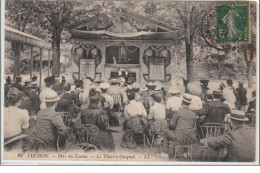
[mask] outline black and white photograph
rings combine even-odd
[[[230,165],[259,165],[259,13],[259,1],[176,1],[159,0],[155,1],[139,0],[6,0],[0,3],[2,8],[1,40],[1,164],[82,165]]]

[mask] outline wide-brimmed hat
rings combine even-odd
[[[182,100],[187,103],[191,103],[192,101],[192,96],[190,94],[186,93],[183,95],[183,96]]]
[[[60,100],[60,98],[56,92],[54,91],[50,91],[46,93],[43,100],[45,102],[55,102],[59,100]]]
[[[169,88],[168,92],[172,94],[176,94],[181,92],[180,91],[179,87],[173,86]]]
[[[125,78],[121,77],[118,79],[118,82],[123,83],[125,82]]]
[[[111,84],[119,84],[119,83],[118,79],[112,78],[110,81]]]
[[[238,121],[243,121],[244,122],[249,120],[247,119],[249,118],[245,117],[245,112],[237,110],[232,110],[231,112],[230,119]]]
[[[147,91],[148,89],[148,87],[147,87],[144,85],[140,87],[140,91]]]
[[[161,82],[159,81],[155,81],[154,84],[157,88],[158,87],[162,88],[163,86]]]
[[[132,88],[135,89],[140,89],[140,84],[136,82],[135,81],[132,85]]]
[[[160,91],[162,88],[158,86],[157,85],[154,89],[154,91]]]
[[[18,89],[14,87],[12,87],[8,90],[7,99],[9,103],[15,103],[19,101],[22,97],[22,92]]]
[[[111,86],[110,85],[109,83],[101,83],[99,86],[99,88],[103,89],[107,89]]]
[[[220,90],[214,90],[212,94],[214,95],[212,96],[219,96],[223,95],[223,92]]]

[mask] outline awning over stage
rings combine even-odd
[[[48,42],[38,38],[34,36],[20,31],[10,27],[9,26],[5,26],[5,36],[6,40],[14,41],[19,42],[22,44],[38,47],[47,49],[51,49],[51,43]]]
[[[115,33],[108,31],[103,30],[97,31],[86,31],[71,29],[71,33],[74,37],[84,39],[128,39],[147,40],[170,40],[177,39],[179,38],[178,33],[178,31],[166,32],[148,32],[144,31],[132,33]]]

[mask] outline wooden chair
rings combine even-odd
[[[192,146],[198,143],[197,140],[196,136],[197,132],[197,119],[195,119],[194,123],[193,132],[194,136],[193,140],[192,140],[187,143],[188,142],[183,143],[171,141],[168,142],[169,150],[169,159],[172,160],[170,159],[176,160],[178,152],[177,154],[177,148],[179,148],[187,151],[187,153],[191,155],[188,156],[190,156],[190,160],[193,161],[193,150],[196,149]]]
[[[256,123],[256,113],[247,113],[246,116],[249,120],[248,123],[245,124],[252,127],[255,127]]]
[[[37,115],[37,114],[40,109],[40,104],[41,104],[40,100],[30,100],[29,111],[30,116],[34,116]]]
[[[166,119],[164,120],[160,120],[162,121],[157,120],[153,122],[152,126],[150,127],[151,131],[152,139],[150,146],[151,149],[153,145],[155,140],[156,135],[162,135],[163,131],[163,130],[168,128],[168,124]]]
[[[90,124],[84,124],[80,126],[77,132],[77,136],[80,144],[86,143],[95,145],[97,144],[96,142],[96,138],[98,134],[99,129],[96,125]]]
[[[203,138],[206,138],[217,137],[224,134],[225,130],[225,128],[223,124],[217,123],[206,123],[201,126],[201,131]]]
[[[23,142],[22,151],[25,152],[37,152],[44,151],[47,147],[45,142],[37,138],[33,137],[29,137],[23,140]]]
[[[126,138],[122,140],[126,140],[129,139],[130,141],[129,146],[127,143],[128,148],[130,149],[134,148],[133,145],[133,138],[134,134],[141,134],[143,138],[143,146],[146,148],[150,146],[150,142],[146,134],[145,133],[145,128],[142,124],[141,119],[141,117],[138,116],[132,117],[128,120],[127,124],[127,128],[128,127],[125,133],[126,133],[125,137]],[[126,144],[126,141],[125,142]]]
[[[225,132],[225,126],[223,124],[215,123],[206,123],[201,126],[201,130],[203,138],[208,139],[208,138],[217,137],[223,135]],[[215,161],[219,161],[219,155],[224,152],[224,149],[220,149],[216,151],[214,151],[208,147],[201,147],[203,148],[201,152],[201,156],[203,159],[204,160],[209,161],[209,159],[211,159]],[[205,156],[204,153],[207,153]]]

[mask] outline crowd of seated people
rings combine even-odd
[[[227,161],[249,161],[253,160],[249,156],[244,159],[240,155],[242,151],[251,151],[255,142],[255,135],[254,128],[248,128],[245,123],[252,120],[252,116],[255,116],[256,106],[255,91],[253,92],[251,102],[247,98],[247,89],[243,87],[243,83],[239,81],[239,88],[233,87],[233,81],[229,79],[225,82],[220,83],[218,87],[213,89],[209,88],[202,82],[190,82],[185,85],[181,82],[176,80],[171,83],[167,90],[163,83],[158,81],[146,83],[142,85],[136,82],[130,85],[125,83],[123,78],[113,79],[106,81],[94,81],[88,78],[83,80],[75,80],[74,85],[68,84],[63,76],[61,83],[57,77],[47,77],[45,80],[45,86],[40,92],[38,86],[32,85],[32,81],[26,81],[23,87],[21,83],[21,77],[17,77],[13,84],[8,76],[5,86],[5,141],[22,133],[24,129],[28,129],[30,119],[35,120],[34,132],[31,134],[45,142],[48,150],[53,151],[57,150],[57,144],[61,148],[66,148],[66,143],[69,137],[69,131],[71,127],[68,127],[61,115],[64,112],[69,112],[69,108],[74,107],[80,110],[78,121],[80,125],[73,130],[77,142],[77,129],[81,125],[88,124],[94,125],[98,127],[98,134],[96,138],[95,144],[99,150],[106,152],[115,152],[115,146],[112,132],[109,128],[109,125],[116,126],[122,125],[122,147],[129,147],[129,142],[136,142],[129,139],[129,132],[134,133],[136,127],[145,136],[144,140],[151,145],[156,141],[162,141],[155,144],[161,145],[163,149],[157,152],[158,157],[168,157],[169,151],[169,142],[182,145],[190,144],[202,138],[198,129],[205,123],[216,123],[224,125],[226,133],[211,140],[203,141],[201,143],[214,149],[226,146],[230,155],[226,157]],[[18,118],[14,117],[13,111],[22,112],[23,115]],[[17,131],[11,134],[10,126],[15,126]],[[29,106],[37,102],[39,104],[33,107]],[[20,121],[7,121],[13,118]],[[251,117],[246,117],[249,112]],[[237,138],[235,143],[231,142]],[[245,129],[246,133],[240,129]],[[246,144],[243,139],[247,140]]]

